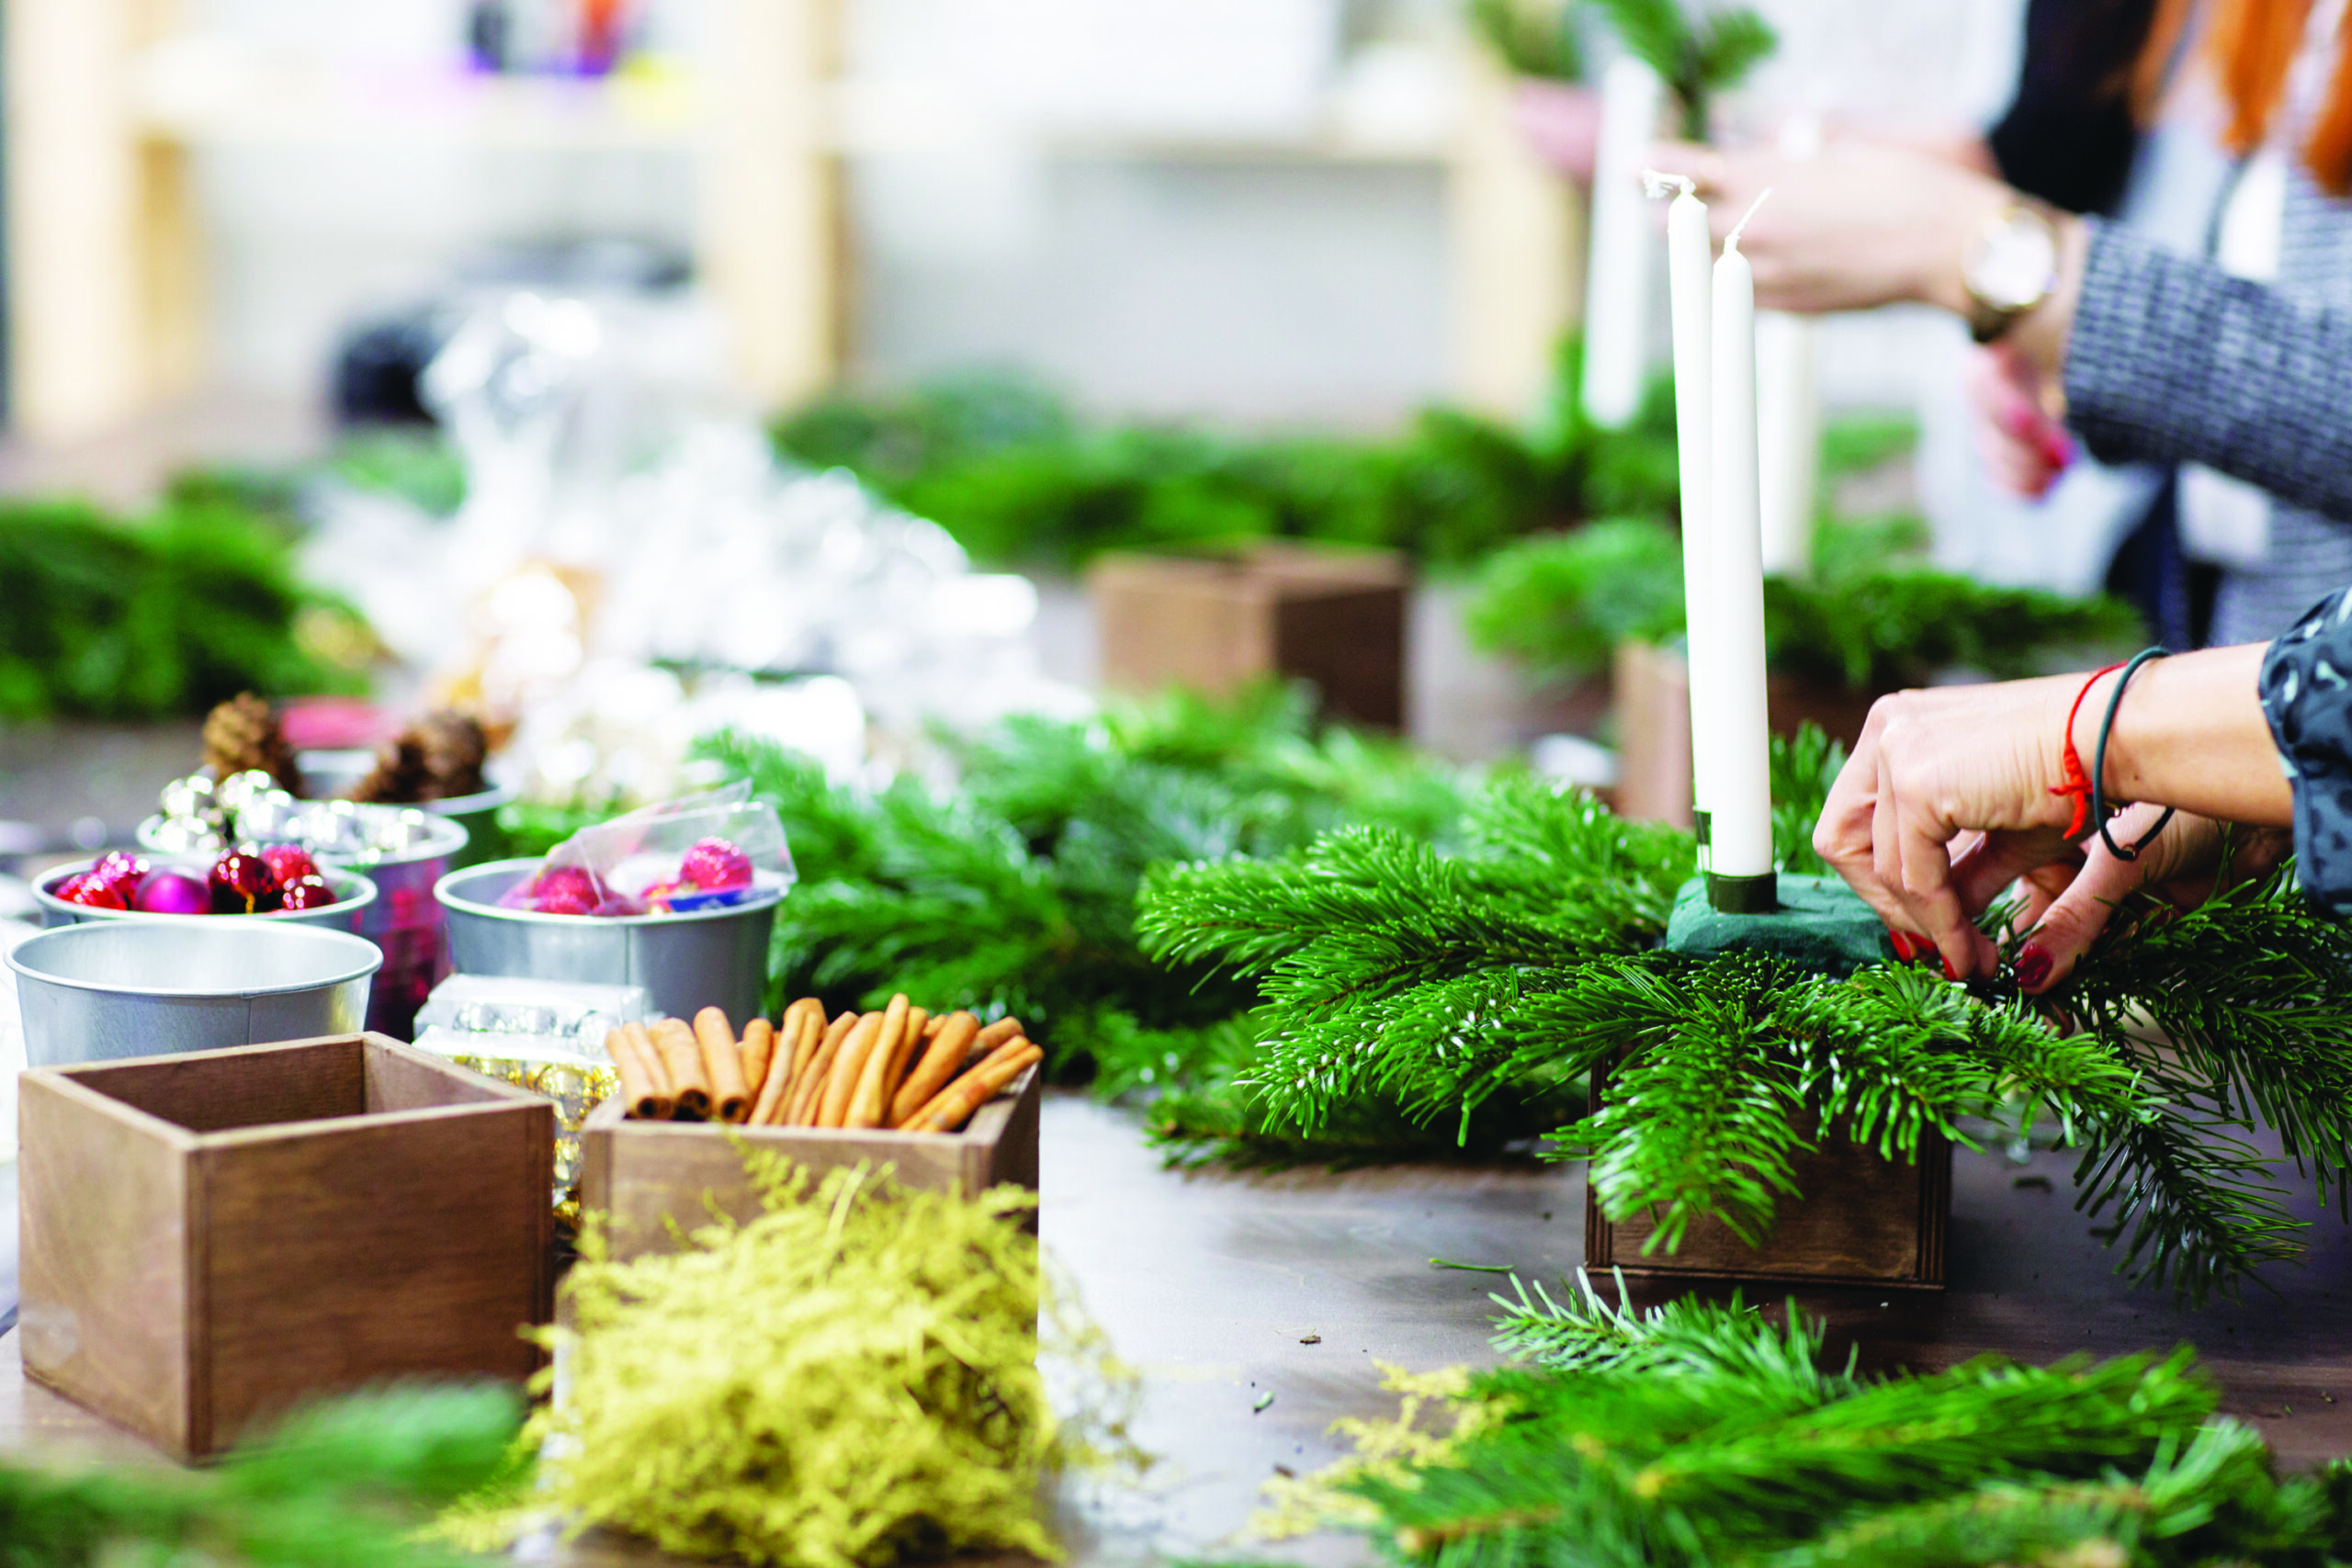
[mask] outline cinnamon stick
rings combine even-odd
[[[651,1025],[649,1033],[673,1088],[676,1119],[702,1120],[709,1114],[713,1092],[695,1032],[684,1021],[664,1017]]]
[[[817,1125],[822,1092],[841,1048],[860,1018],[854,1011],[846,1011],[831,1022],[805,1073],[797,1074],[790,1105],[784,1118],[785,1125]]]
[[[1024,1039],[1014,1040],[989,1055],[981,1064],[956,1079],[906,1122],[904,1130],[914,1132],[951,1132],[959,1129],[973,1114],[1035,1062],[1042,1060],[1043,1051]]]
[[[777,1034],[774,1025],[763,1015],[752,1019],[745,1025],[741,1044],[741,1070],[746,1091],[755,1104],[763,1089],[774,1062]],[[786,1065],[789,1059],[787,1047]]]
[[[805,1027],[812,1042],[822,1030],[821,1007],[813,1019],[802,1012],[787,1010],[784,1025],[775,1038],[768,1072],[756,1098],[749,1121],[753,1124],[775,1124],[783,1122],[797,1079],[793,1066],[800,1055],[798,1036]]]
[[[1025,1032],[1019,1019],[1009,1016],[985,1026],[979,1032],[974,1049],[982,1053],[991,1052],[1012,1039],[1025,1036]]]
[[[884,1012],[870,1012],[861,1016],[843,1041],[828,1073],[816,1121],[819,1127],[843,1128],[861,1081],[865,1064],[877,1043],[885,1018]]]
[[[733,1028],[724,1010],[713,1005],[698,1010],[692,1025],[707,1077],[710,1080],[714,1119],[728,1122],[741,1122],[750,1103]]]
[[[910,1004],[905,993],[897,993],[888,1003],[872,1044],[859,1062],[859,1071],[840,1125],[857,1129],[879,1127],[887,1109],[893,1086],[888,1080],[893,1061],[899,1061]]]
[[[900,1128],[956,1077],[980,1029],[976,1016],[960,1010],[946,1017],[924,1051],[922,1058],[894,1095],[887,1125]]]
[[[665,1081],[656,1076],[658,1065],[650,1059],[650,1049],[641,1055],[627,1026],[609,1032],[605,1046],[613,1059],[619,1077],[626,1114],[639,1120],[667,1120],[673,1108]]]

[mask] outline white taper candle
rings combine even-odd
[[[1752,270],[1738,250],[1739,228],[1728,237],[1713,273],[1713,484],[1711,674],[1708,680],[1712,737],[1710,896],[1718,910],[1753,912],[1774,907],[1760,527],[1755,312]]]
[[[1764,570],[1769,574],[1802,578],[1810,573],[1814,541],[1822,427],[1817,369],[1817,324],[1812,318],[1769,310],[1757,314],[1758,389],[1760,501]]]
[[[1600,124],[1596,146],[1583,324],[1584,362],[1581,403],[1587,417],[1602,428],[1623,428],[1637,414],[1646,367],[1651,274],[1656,243],[1641,190],[1641,172],[1657,131],[1665,94],[1657,72],[1637,58],[1622,55],[1606,68],[1600,85]]]
[[[1644,179],[1653,197],[1679,188],[1668,209],[1667,231],[1680,490],[1688,680],[1690,717],[1693,800],[1702,826],[1702,864],[1704,868],[1711,792],[1712,725],[1707,719],[1713,618],[1709,540],[1713,521],[1711,275],[1713,264],[1707,210],[1688,178],[1647,174]]]

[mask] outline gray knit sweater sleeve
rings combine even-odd
[[[2290,301],[2270,287],[2230,276],[2211,263],[2182,257],[2120,228],[2092,220],[2086,268],[2064,371],[2069,419],[2093,455],[2105,461],[2199,462],[2259,486],[2288,503],[2338,517],[2352,517],[2352,311]]]

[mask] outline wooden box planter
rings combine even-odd
[[[891,1165],[899,1184],[926,1190],[958,1187],[968,1195],[1007,1181],[1036,1190],[1042,1077],[1035,1066],[979,1110],[960,1133],[934,1134],[628,1120],[618,1100],[605,1102],[582,1123],[582,1212],[605,1215],[613,1258],[675,1249],[673,1224],[688,1233],[708,1221],[715,1210],[741,1221],[754,1218],[762,1208],[742,1164],[745,1148],[778,1151],[818,1174],[857,1164]]]
[[[362,1034],[26,1072],[20,1093],[21,1348],[28,1374],[186,1460],[225,1449],[251,1426],[311,1396],[401,1376],[527,1378],[538,1358],[517,1330],[549,1318],[553,1107],[542,1098],[466,1071],[379,1035]]]
[[[1396,552],[1263,541],[1217,553],[1106,556],[1088,572],[1098,626],[1102,681],[1113,688],[1147,693],[1174,683],[1220,694],[1263,677],[1312,681],[1332,716],[1394,730],[1403,728],[1408,570]]]
[[[1886,1160],[1871,1150],[1844,1140],[1827,1140],[1819,1151],[1793,1161],[1793,1179],[1804,1198],[1781,1201],[1775,1229],[1761,1247],[1752,1248],[1717,1220],[1698,1220],[1687,1227],[1678,1251],[1643,1254],[1641,1247],[1656,1227],[1646,1214],[1612,1224],[1603,1216],[1589,1185],[1586,1204],[1585,1265],[1597,1275],[1617,1268],[1630,1276],[1680,1277],[1818,1285],[1841,1284],[1939,1290],[1945,1285],[1945,1247],[1951,1206],[1950,1144],[1939,1136],[1925,1140],[1917,1166]]]

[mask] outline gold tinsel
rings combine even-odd
[[[1057,1421],[1037,1368],[1040,1275],[1036,1241],[1018,1224],[1035,1195],[1008,1186],[974,1198],[897,1187],[886,1168],[833,1171],[818,1187],[780,1155],[745,1155],[767,1212],[744,1225],[718,1223],[694,1234],[685,1251],[612,1263],[593,1215],[566,1289],[571,1324],[540,1334],[562,1359],[560,1396],[533,1417],[523,1440],[540,1453],[536,1489],[512,1508],[477,1508],[450,1521],[450,1533],[468,1545],[488,1547],[550,1507],[578,1529],[596,1525],[640,1536],[670,1553],[806,1568],[877,1568],[902,1557],[989,1550],[1060,1555],[1040,1517],[1042,1481],[1095,1448]],[[1103,1371],[1099,1340],[1080,1339]]]

